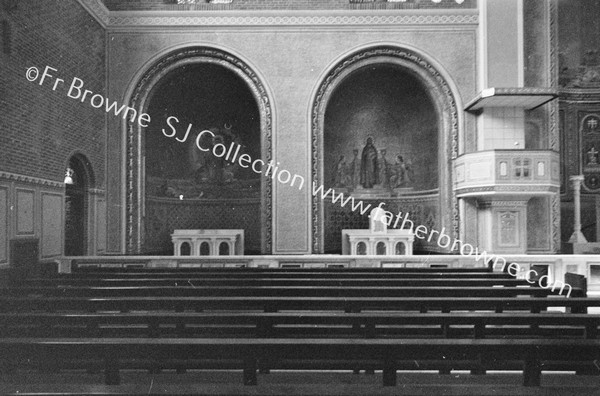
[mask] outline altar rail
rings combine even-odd
[[[119,268],[233,268],[237,267],[256,268],[487,268],[483,260],[476,261],[473,257],[465,257],[458,255],[419,255],[407,257],[371,256],[305,255],[274,255],[272,256],[254,256],[220,257],[216,256],[194,257],[152,256],[98,256],[70,257],[57,260],[60,273],[70,273],[74,267]],[[535,269],[540,275],[547,272],[549,282],[564,281],[564,275],[568,272],[585,276],[588,281],[588,292],[600,292],[600,255],[503,255],[508,263],[517,262],[522,270],[518,277],[524,277],[527,270]]]

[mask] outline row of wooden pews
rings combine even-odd
[[[106,384],[120,383],[120,369],[176,370],[182,372],[188,369],[242,369],[244,384],[257,385],[257,371],[266,372],[273,369],[314,369],[383,370],[383,384],[389,386],[396,385],[396,370],[437,370],[442,374],[453,370],[470,370],[474,374],[483,374],[488,370],[523,370],[525,386],[540,386],[541,371],[575,371],[580,374],[598,375],[600,371],[599,315],[586,313],[588,308],[600,306],[600,298],[586,298],[582,290],[574,289],[570,299],[514,278],[508,274],[479,269],[266,269],[243,268],[223,269],[103,269],[82,270],[48,279],[28,279],[0,289],[0,370],[7,372],[22,368],[104,369]]]

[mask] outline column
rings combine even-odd
[[[574,210],[574,230],[572,235],[570,239],[569,238],[569,243],[588,243],[581,231],[581,213],[580,196],[581,184],[584,179],[584,175],[577,175],[575,176],[571,176],[570,179],[573,184]]]

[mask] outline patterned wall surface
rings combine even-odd
[[[325,243],[325,253],[341,253],[342,248],[341,229],[369,229],[369,224],[368,210],[363,216],[358,211],[352,211],[350,207],[341,207],[338,203],[324,202]],[[406,213],[409,213],[408,219],[413,222],[415,227],[423,224],[429,230],[441,231],[438,215],[438,195],[433,196],[390,199],[384,200],[386,204],[383,208],[393,214],[395,222],[400,211],[400,219],[396,228],[400,229]],[[417,252],[427,247],[427,250],[435,250],[435,244],[415,239],[414,248]],[[370,204],[372,209],[382,201],[363,200],[364,207]],[[393,222],[388,228],[393,230]]]
[[[430,0],[406,0],[401,2],[384,0],[259,0],[233,0],[227,3],[221,2],[201,0],[103,0],[104,5],[111,11],[156,10],[168,11],[187,10],[217,11],[222,10],[253,10],[310,9],[423,9],[472,8],[476,8],[476,0],[465,0],[460,4],[454,0],[443,0],[434,2]]]
[[[260,217],[260,199],[248,200],[190,200],[176,201],[169,199],[156,198],[152,199],[146,199],[145,237],[143,249],[144,253],[152,253],[171,254],[173,247],[170,234],[176,229],[245,229],[245,254],[255,254],[260,252],[261,246],[261,226],[259,221]]]

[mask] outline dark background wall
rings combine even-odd
[[[590,81],[586,81],[585,72],[592,68],[596,68],[595,86],[600,85],[600,76],[597,75],[600,64],[600,25],[598,17],[600,13],[600,1],[594,0],[559,0],[558,4],[559,26],[559,56],[560,82],[562,86],[587,86]]]

